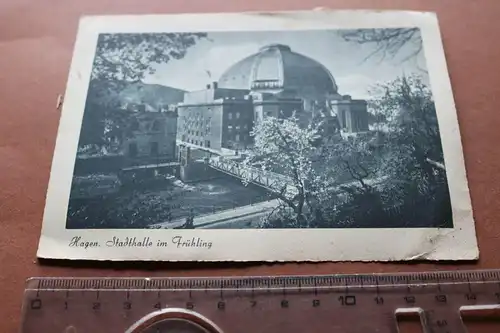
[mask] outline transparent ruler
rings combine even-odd
[[[28,280],[24,297],[21,333],[89,332],[94,333],[162,333],[202,333],[231,332],[286,333],[322,332],[363,333],[430,332],[434,333],[500,332],[500,271],[464,271],[420,273],[348,275],[247,277],[175,278],[35,278]]]

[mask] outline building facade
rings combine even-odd
[[[183,102],[177,105],[178,117],[177,139],[180,144],[188,147],[219,151],[223,149],[238,150],[245,149],[253,144],[250,133],[255,123],[266,117],[289,117],[295,112],[301,119],[312,120],[319,114],[338,121],[340,130],[350,134],[368,131],[368,118],[366,101],[353,99],[348,95],[339,95],[337,85],[331,73],[320,63],[310,58],[292,51],[287,45],[273,44],[261,48],[258,52],[247,57],[229,67],[219,80],[207,86],[204,90],[185,93]]]
[[[158,112],[149,112],[145,111],[133,113],[132,121],[130,123],[130,134],[124,139],[122,149],[127,162],[132,164],[159,163],[176,160],[177,115],[177,112],[172,110],[162,110]]]
[[[185,101],[177,106],[178,116],[178,120],[177,139],[183,143],[212,150],[219,150],[223,148],[232,149],[243,149],[247,147],[250,142],[250,134],[253,124],[253,109],[250,97],[247,93],[247,91],[234,89],[219,89],[216,82],[208,85],[206,90],[185,93]]]
[[[341,130],[346,133],[350,134],[368,131],[368,126],[367,103],[365,100],[353,100],[350,96],[346,95],[339,100],[333,100],[329,102],[331,112],[337,116],[338,122]]]

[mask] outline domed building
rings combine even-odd
[[[294,97],[313,99],[337,96],[337,86],[333,77],[327,69],[320,63],[303,55],[293,52],[287,45],[273,44],[261,48],[258,52],[238,62],[229,68],[220,78],[218,82],[220,88],[237,89],[243,89],[262,92],[277,93],[287,92],[293,94]]]
[[[178,105],[179,116],[177,137],[179,141],[195,146],[218,150],[225,149],[243,149],[251,144],[250,132],[254,123],[265,117],[289,117],[294,111],[303,119],[312,119],[317,115],[334,118],[345,132],[352,133],[368,130],[366,102],[362,100],[354,100],[349,96],[340,95],[334,78],[327,68],[317,61],[306,56],[295,52],[288,46],[280,44],[271,44],[261,48],[255,53],[233,64],[222,74],[218,81],[208,85],[205,90],[185,93],[184,102]]]

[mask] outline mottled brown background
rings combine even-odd
[[[185,0],[179,1],[153,0],[0,0],[0,261],[0,332],[18,332],[21,300],[25,279],[32,276],[58,276],[163,275],[300,274],[432,270],[500,267],[499,245],[500,225],[497,221],[500,211],[500,156],[498,152],[500,137],[500,44],[497,37],[500,32],[500,0],[311,0],[246,0]],[[57,95],[64,92],[79,15],[84,14],[210,12],[225,11],[310,9],[314,7],[380,9],[404,9],[434,11],[438,13],[459,119],[481,253],[479,262],[457,265],[452,263],[436,264],[329,263],[317,264],[189,264],[157,263],[151,264],[131,263],[127,264],[60,262],[36,262],[36,252],[52,156],[60,113],[56,108]]]

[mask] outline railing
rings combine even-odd
[[[248,182],[265,188],[273,192],[282,193],[288,197],[292,198],[297,194],[297,190],[293,185],[292,179],[283,175],[268,171],[263,170],[248,166],[243,166],[236,162],[218,158],[208,158],[208,164],[213,168]]]

